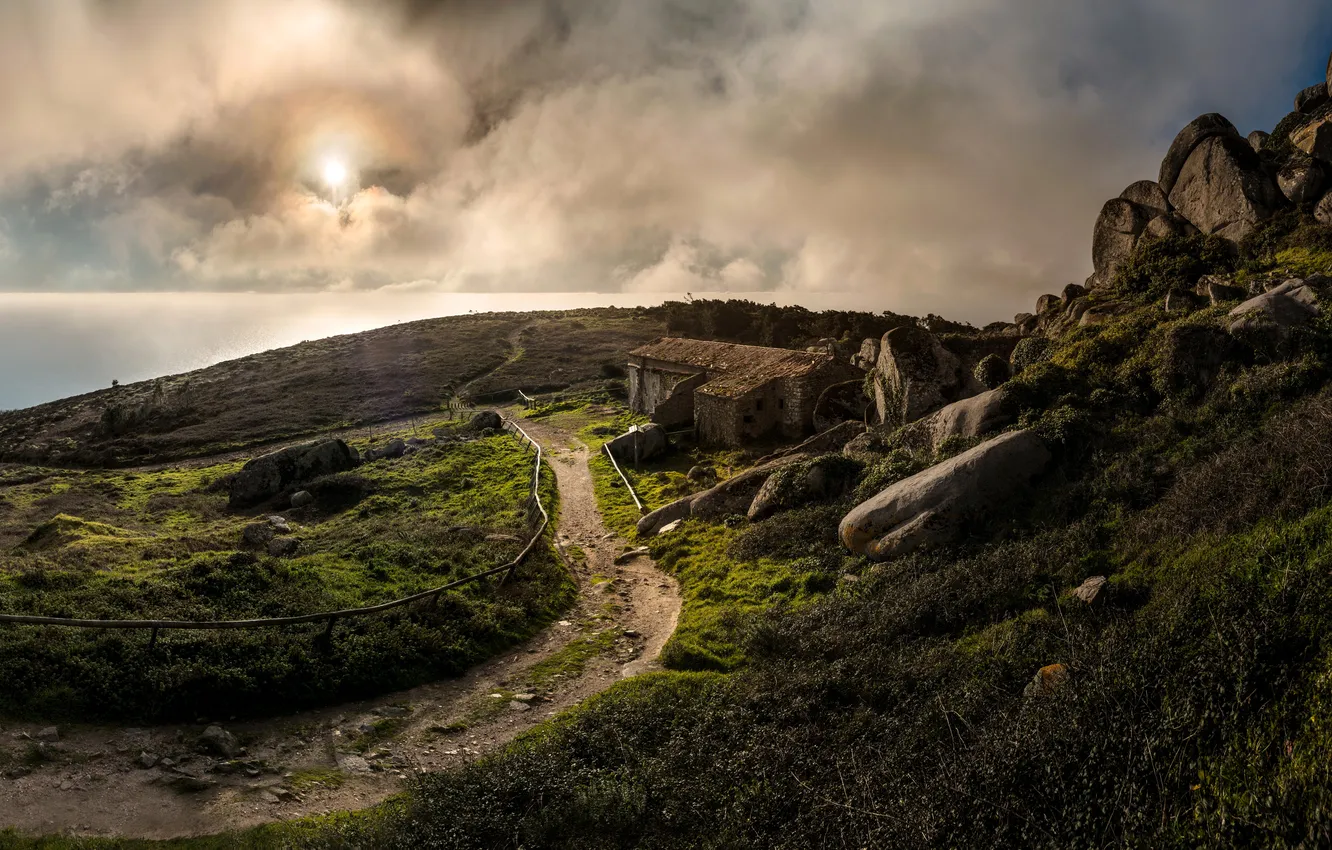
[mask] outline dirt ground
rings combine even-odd
[[[530,641],[479,666],[460,678],[364,701],[255,722],[228,722],[228,718],[202,718],[194,725],[145,728],[59,727],[57,741],[42,724],[0,724],[0,806],[0,824],[30,833],[162,838],[207,834],[319,813],[366,808],[398,792],[410,775],[445,769],[490,753],[536,725],[623,678],[651,669],[676,624],[681,602],[676,582],[642,556],[615,563],[628,544],[606,531],[596,507],[586,445],[548,422],[520,421],[521,426],[542,445],[556,475],[562,502],[556,537],[581,590],[574,610]],[[231,759],[201,752],[199,735],[213,723],[226,729],[243,749]],[[581,665],[567,663],[580,647],[596,653]]]

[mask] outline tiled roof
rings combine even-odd
[[[629,352],[631,356],[642,357],[699,368],[714,374],[713,378],[699,388],[698,392],[723,397],[742,395],[776,378],[801,376],[833,361],[832,355],[822,352],[798,351],[711,341],[676,338],[663,338]]]

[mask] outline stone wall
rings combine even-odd
[[[658,407],[670,399],[681,382],[700,375],[702,371],[694,367],[643,358],[634,358],[628,363],[629,407],[640,414],[651,416]]]

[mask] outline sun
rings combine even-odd
[[[349,174],[346,164],[341,160],[330,158],[323,163],[322,174],[325,183],[331,188],[335,189],[342,188],[346,184]]]

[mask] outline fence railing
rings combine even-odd
[[[147,630],[152,632],[151,644],[155,644],[158,632],[173,630],[228,630],[276,627],[321,622],[328,623],[324,636],[330,637],[337,620],[358,618],[406,606],[419,601],[436,599],[445,592],[505,572],[508,579],[536,547],[549,525],[549,516],[540,499],[540,479],[543,457],[541,446],[511,420],[506,420],[504,427],[523,442],[525,451],[530,447],[536,450],[531,492],[526,501],[526,508],[529,525],[540,520],[530,540],[516,558],[505,564],[409,596],[370,606],[284,617],[237,620],[203,621],[159,620],[108,620],[50,617],[34,615],[0,614],[0,623],[110,630],[115,629]]]
[[[641,514],[645,513],[645,507],[637,495],[631,483],[617,462],[613,454],[609,449],[608,444],[602,444],[602,450],[620,477],[638,509]]]

